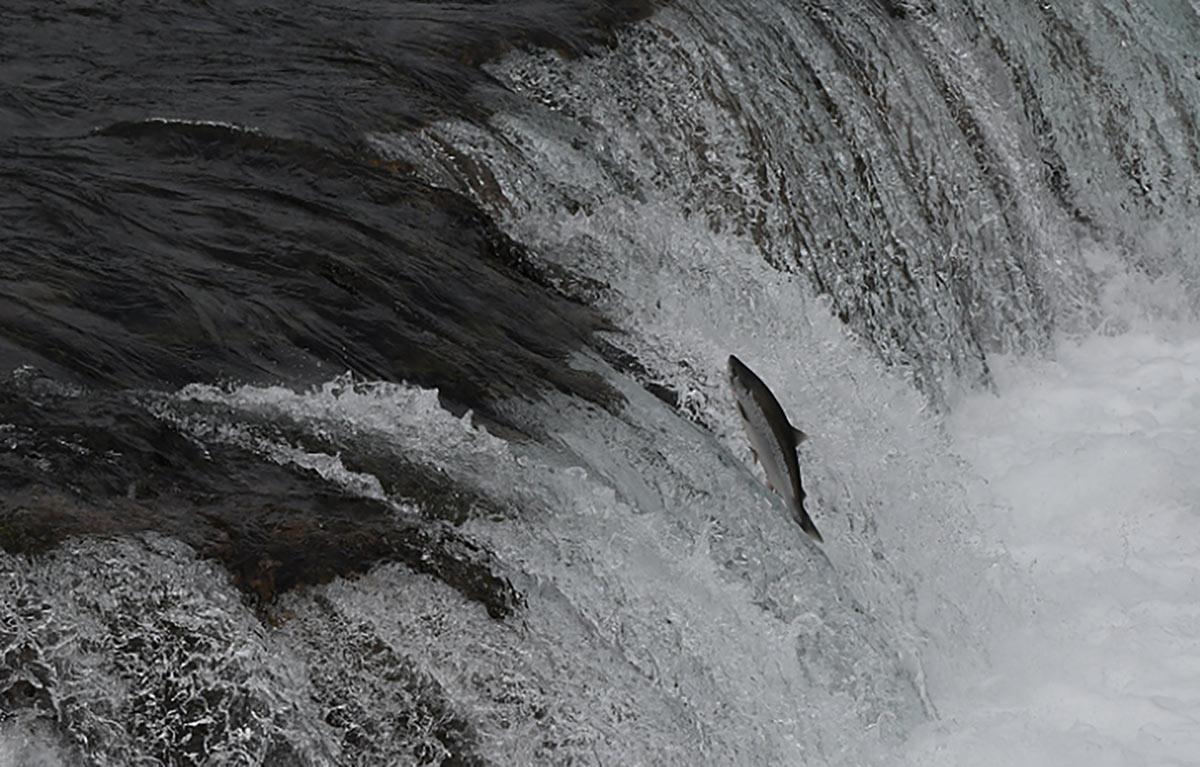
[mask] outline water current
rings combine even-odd
[[[0,16],[0,600],[0,763],[27,765],[537,765],[1190,764],[1200,752],[1195,593],[1199,547],[1200,366],[1195,212],[1200,201],[1200,9],[1191,3],[804,2],[720,3],[316,3],[8,4]],[[754,463],[725,378],[731,352],[753,367],[805,433],[798,465],[824,546],[803,534]]]

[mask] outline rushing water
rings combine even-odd
[[[1195,208],[1200,199],[1200,12],[1191,4],[860,3],[740,3],[302,5],[287,11],[252,4],[12,5],[0,12],[0,233],[0,760],[18,764],[500,765],[505,764],[942,764],[1186,762],[1199,691],[1189,642],[1197,491],[1187,462],[1197,446]],[[810,438],[799,457],[823,548],[801,533],[753,466],[723,378],[730,352],[751,364]]]

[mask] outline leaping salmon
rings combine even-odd
[[[759,377],[735,356],[731,354],[728,361],[730,383],[738,410],[755,457],[764,466],[768,487],[781,496],[804,532],[820,543],[824,541],[804,507],[805,492],[802,487],[796,449],[807,437],[804,432],[792,426],[777,399]]]

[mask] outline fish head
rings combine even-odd
[[[753,401],[753,393],[752,382],[756,380],[756,376],[734,355],[730,355],[728,359],[728,369],[729,383],[736,399],[739,403]]]

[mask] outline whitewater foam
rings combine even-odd
[[[986,481],[993,508],[1003,515],[1002,542],[1032,582],[1037,598],[1029,625],[995,626],[991,674],[971,679],[938,697],[942,719],[920,729],[909,744],[908,763],[926,765],[1194,764],[1200,749],[1200,617],[1194,597],[1200,584],[1200,482],[1194,460],[1200,452],[1200,339],[1176,326],[1171,333],[1161,329],[1060,341],[1052,360],[1034,361],[1003,357],[993,360],[999,395],[977,394],[960,403],[947,423],[957,449]]]

